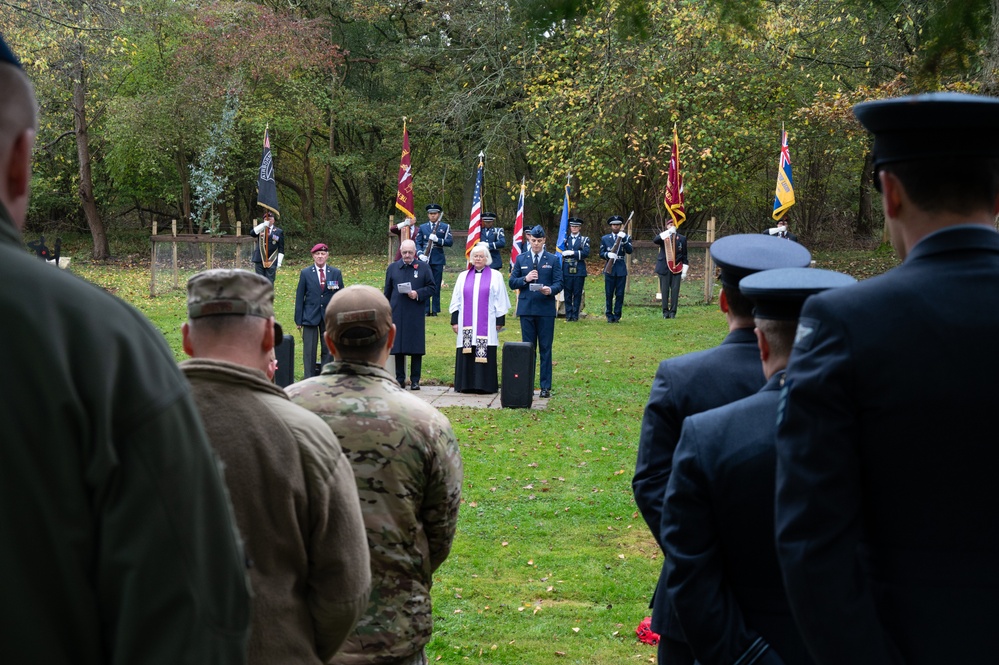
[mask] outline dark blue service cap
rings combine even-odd
[[[536,225],[527,231],[527,234],[532,237],[539,238],[545,238],[545,231],[540,225]]]
[[[618,215],[614,215],[609,217],[607,221],[608,224],[623,224],[624,222],[622,217]]]
[[[426,211],[429,213],[441,213],[442,209],[441,205],[435,203],[431,203],[426,206]]]
[[[754,316],[758,318],[780,320],[797,320],[806,299],[810,296],[825,290],[847,286],[856,283],[856,279],[844,273],[822,269],[802,268],[781,268],[754,273],[744,278],[738,283],[742,293],[754,302]]]
[[[9,47],[4,39],[2,34],[0,34],[0,62],[5,62],[15,66],[21,69],[21,65],[18,59]]]
[[[927,94],[864,102],[856,105],[853,110],[860,123],[874,135],[873,154],[875,169],[882,164],[948,156],[990,158],[999,156],[999,99],[960,93],[932,93]],[[946,140],[946,136],[955,136],[955,140]]]
[[[810,264],[811,254],[799,243],[778,237],[760,234],[736,234],[721,238],[713,242],[710,247],[711,257],[720,269],[720,278],[723,284],[731,288],[738,288],[740,279],[756,272],[781,268],[804,268]]]
[[[494,221],[498,218],[495,212],[483,212],[480,219],[487,221]]]
[[[579,218],[576,217],[572,217],[568,219],[568,224],[571,226],[580,226],[583,224],[583,220]]]

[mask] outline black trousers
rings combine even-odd
[[[659,275],[659,283],[662,296],[662,311],[664,315],[669,315],[671,318],[675,316],[677,310],[680,287],[682,277],[680,273],[670,273],[666,275]]]
[[[578,320],[579,316],[585,279],[586,275],[563,275],[563,282],[564,286],[563,291],[565,306],[565,320]]]
[[[400,385],[404,387],[406,376],[406,354],[392,354],[395,361],[395,368],[396,378]],[[423,355],[410,355],[411,360],[410,375],[411,384],[419,384],[421,376],[422,364]]]

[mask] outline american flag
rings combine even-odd
[[[474,245],[480,241],[481,233],[481,228],[480,224],[482,208],[481,203],[483,184],[483,162],[484,154],[480,152],[475,188],[473,195],[465,254],[467,262]]]
[[[516,261],[521,252],[521,244],[523,240],[524,214],[525,192],[525,178],[522,178],[521,190],[514,228],[511,252],[511,265]]]

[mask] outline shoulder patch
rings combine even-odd
[[[792,384],[792,380],[788,379],[784,381],[784,382],[780,390],[777,408],[776,423],[778,429],[783,423],[785,418],[788,395]]]
[[[813,343],[819,329],[820,323],[817,319],[807,318],[800,318],[797,329],[793,346],[794,349],[804,351],[810,349]]]

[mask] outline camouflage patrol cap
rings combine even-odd
[[[367,346],[376,342],[388,333],[393,324],[390,304],[381,291],[373,287],[365,285],[352,285],[338,292],[331,300],[325,312],[326,330],[334,344],[338,346]]]
[[[229,269],[213,269],[194,274],[187,282],[188,297],[187,302],[189,319],[194,319],[215,315],[245,315],[269,318],[274,316],[274,293],[273,286],[267,278],[249,271]],[[275,323],[275,345],[279,344],[283,338],[283,332],[279,324]]]

